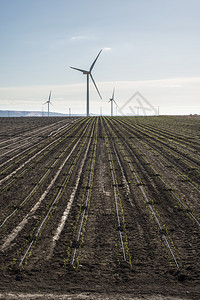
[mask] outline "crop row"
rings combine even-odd
[[[136,185],[140,191],[147,208],[156,226],[155,228],[156,230],[162,238],[162,240],[167,248],[171,256],[170,263],[170,264],[174,265],[179,268],[179,264],[176,257],[175,256],[174,251],[176,252],[177,251],[173,241],[169,233],[169,231],[166,224],[157,209],[155,205],[154,201],[152,197],[150,197],[149,192],[150,192],[146,185],[142,180],[139,175],[138,172],[134,166],[127,150],[126,151],[127,146],[124,142],[124,139],[122,144],[117,136],[111,128],[109,124],[107,122],[107,125],[112,134],[112,135],[115,139],[114,140],[116,145],[132,175],[132,177]],[[116,129],[116,124],[115,126],[111,126]]]
[[[55,118],[57,117],[51,118],[52,117],[46,118],[40,118],[34,117],[36,118],[0,118],[0,145],[7,143],[9,145],[14,142],[20,141],[23,142],[23,140],[27,139],[31,139],[32,136],[38,137],[47,136],[50,132],[55,130],[68,123],[74,122],[77,118]]]
[[[194,162],[192,162],[186,157],[176,153],[176,151],[171,149],[170,145],[168,143],[164,143],[162,139],[158,138],[154,138],[154,137],[150,132],[137,130],[140,128],[135,128],[132,124],[125,122],[121,122],[123,121],[119,120],[120,123],[129,133],[129,138],[136,138],[138,139],[146,142],[146,144],[158,151],[162,155],[172,163],[176,162],[176,166],[184,173],[187,171],[186,175],[189,177],[190,175],[191,180],[194,184],[198,182],[198,173],[199,175],[198,165],[194,167]]]
[[[102,121],[101,119],[101,123],[103,130],[105,144],[106,146],[108,163],[111,176],[112,180],[111,179],[112,184],[111,188],[113,192],[114,207],[116,215],[117,228],[118,230],[120,243],[121,245],[121,249],[124,261],[128,263],[132,268],[131,254],[130,256],[128,241],[128,233],[126,229],[126,223],[122,201],[121,196],[118,185],[118,182],[113,159],[113,155],[111,150],[111,146],[104,126]]]
[[[16,166],[15,169],[2,179],[1,179],[0,183],[2,184],[7,181],[9,181],[3,186],[2,187],[2,191],[4,191],[9,187],[14,184],[16,180],[17,180],[21,177],[24,177],[27,172],[35,167],[37,164],[42,163],[42,165],[44,167],[48,168],[44,162],[41,161],[44,161],[45,157],[51,155],[51,159],[53,159],[55,151],[55,150],[61,146],[64,147],[63,153],[64,152],[66,152],[70,145],[68,145],[67,150],[65,145],[70,136],[72,136],[78,129],[81,125],[79,122],[72,127],[71,126],[69,131],[68,132],[64,132],[63,136],[59,137],[55,136],[52,142],[51,140],[47,145],[42,148],[29,158],[26,160],[19,166],[16,165],[16,162],[15,163]],[[24,156],[22,155],[20,160],[24,160]],[[60,154],[59,159],[63,156],[61,155]],[[7,170],[9,167],[8,165]]]
[[[187,256],[184,249],[188,248],[188,254],[191,249],[191,244],[195,248],[197,247],[196,243],[196,239],[197,231],[195,231],[199,229],[199,220],[198,215],[185,205],[184,201],[180,199],[169,185],[158,172],[153,169],[158,165],[156,164],[152,165],[153,157],[149,162],[146,158],[146,154],[138,150],[133,140],[129,138],[130,136],[130,131],[124,130],[123,132],[123,127],[116,123],[115,121],[112,127],[115,132],[117,136],[112,140],[114,141],[119,139],[127,151],[130,157],[128,161],[129,165],[134,164],[137,168],[137,173],[139,170],[140,177],[143,178],[141,182],[138,182],[138,185],[144,186],[145,190],[148,191],[148,195],[153,202],[157,212],[161,218],[161,222],[164,222],[164,227],[166,234],[171,240],[169,232],[173,232],[173,239],[172,246],[176,245],[175,249],[181,249],[181,265],[187,264],[189,255]],[[193,236],[191,236],[191,232],[187,231],[188,226],[193,228]],[[185,227],[185,234],[181,233],[180,227]],[[181,209],[177,209],[177,206],[174,200],[178,201],[178,206]],[[185,240],[187,234],[187,239],[191,241],[189,244]],[[188,220],[183,217],[187,215],[189,216]],[[168,170],[167,170],[161,175],[167,174]],[[182,235],[182,239],[180,239],[180,232]],[[159,162],[159,157],[157,157],[157,162]],[[113,118],[111,122],[109,119],[110,123],[113,123]],[[176,223],[180,224],[178,228]],[[195,230],[195,225],[197,227]],[[166,230],[167,226],[169,228]],[[180,186],[180,183],[177,184]],[[192,221],[191,223],[190,218]]]
[[[137,124],[138,128],[140,128],[140,127],[150,132],[155,136],[157,136],[163,139],[164,140],[168,140],[175,148],[178,146],[186,151],[190,150],[197,153],[200,149],[200,144],[199,146],[198,140],[194,140],[193,137],[193,135],[190,136],[181,134],[177,135],[177,133],[173,131],[173,132],[170,131],[165,129],[161,129],[160,126],[155,127],[148,124]]]
[[[19,266],[22,267],[24,262],[25,264],[28,258],[31,254],[33,249],[37,243],[41,235],[42,231],[49,220],[60,200],[66,188],[73,173],[74,168],[77,167],[78,160],[80,160],[85,147],[86,141],[88,137],[87,132],[90,132],[91,128],[93,122],[90,122],[89,127],[87,125],[79,138],[76,142],[71,151],[67,156],[51,181],[47,188],[36,203],[29,212],[20,223],[7,238],[4,243],[2,247],[3,250],[7,248],[11,241],[16,238],[20,231],[22,230],[29,220],[31,221],[32,216],[34,216],[39,213],[39,214],[34,225],[31,226],[31,231],[25,242],[21,245],[17,252],[18,259],[14,259],[14,262],[19,261]],[[45,200],[45,206],[43,206],[43,210],[37,210]],[[63,169],[67,167],[66,174],[63,178],[62,173]],[[53,192],[52,188],[57,185],[57,187]],[[68,160],[72,161],[69,164]],[[51,189],[53,193],[50,194]],[[22,256],[23,251],[24,255]]]
[[[194,154],[197,156],[198,156],[199,152],[199,148],[198,147],[192,155],[190,150],[189,152],[188,146],[186,150],[185,149],[183,143],[178,142],[176,137],[176,139],[175,139],[170,136],[163,135],[159,133],[159,129],[153,131],[148,129],[149,128],[144,128],[140,125],[134,125],[130,122],[125,122],[123,123],[127,123],[133,127],[135,127],[135,129],[142,133],[142,135],[152,140],[158,141],[161,144],[168,147],[169,148],[175,153],[182,156],[184,160],[185,159],[189,159],[194,163],[198,165],[199,163],[199,158],[197,157],[194,157]],[[180,146],[181,145],[180,149],[178,146],[179,145]]]
[[[1,196],[4,197],[4,202],[7,197],[12,191],[7,192],[8,186],[10,190],[12,184],[14,189],[16,188],[16,181],[19,181],[20,185],[20,178],[23,182],[23,185],[25,185],[25,178],[30,179],[31,177],[31,171],[33,167],[38,168],[40,160],[42,160],[47,154],[51,155],[51,159],[48,165],[43,161],[42,167],[40,167],[40,172],[43,172],[39,178],[37,174],[37,182],[34,177],[34,187],[30,186],[30,188],[27,193],[21,201],[21,199],[16,202],[13,197],[4,206],[4,215],[1,216],[1,225],[0,227],[4,225],[6,221],[22,207],[36,192],[39,188],[53,173],[56,167],[61,163],[63,158],[73,145],[78,138],[78,137],[73,138],[69,144],[68,142],[67,148],[65,145],[59,156],[55,157],[54,153],[56,145],[60,145],[61,141],[64,140],[64,141],[73,133],[75,129],[79,127],[78,125],[70,131],[63,139],[59,139],[54,141],[53,146],[50,142],[50,147],[40,154],[40,150],[37,156],[35,161],[31,162],[31,166],[29,165],[19,173],[11,178],[11,180],[6,183],[2,188]],[[10,207],[10,214],[6,208],[8,204]],[[25,173],[29,171],[28,176],[24,177]],[[14,205],[11,204],[14,203]]]
[[[199,192],[198,179],[198,154],[192,151],[198,144],[195,137],[194,143],[187,142],[186,135],[180,133],[176,143],[176,131],[172,132],[172,123],[165,133],[165,123],[156,132],[156,120],[146,121],[139,118],[109,117],[82,118],[70,125],[63,123],[53,129],[40,143],[34,142],[31,149],[13,156],[13,160],[7,157],[8,165],[4,164],[1,198],[1,215],[0,230],[1,234],[0,257],[4,259],[1,270],[6,271],[10,266],[11,274],[19,271],[21,275],[27,272],[56,272],[69,279],[77,274],[81,278],[89,276],[92,271],[96,274],[115,274],[115,279],[121,273],[122,278],[125,274],[133,278],[144,273],[153,274],[179,273],[185,268],[196,277],[198,267],[195,263],[199,254],[199,231],[200,225],[198,203]],[[196,164],[192,171],[194,163],[190,155],[183,160],[179,151],[185,156],[185,149],[195,157]],[[172,148],[168,143],[174,138]],[[187,173],[189,167],[191,172]]]
[[[18,210],[22,208],[25,204],[36,192],[41,186],[55,168],[57,167],[58,163],[62,161],[62,159],[73,146],[76,142],[77,144],[78,137],[74,137],[68,145],[61,152],[59,156],[48,164],[48,166],[45,166],[44,172],[40,177],[36,183],[35,183],[33,188],[27,192],[29,193],[23,199],[19,201],[21,202],[15,203],[14,207],[12,207],[12,211],[6,216],[5,217],[1,216],[2,219],[0,223],[0,228],[15,214],[16,214]],[[20,178],[22,175],[22,173],[18,174],[18,176],[13,178],[12,181],[5,185],[2,189],[2,190],[5,194],[7,188],[11,183],[14,184],[15,180]],[[47,151],[35,161],[34,164],[35,166],[47,153]],[[50,151],[54,150],[55,146],[61,142],[60,139],[59,141],[55,141],[56,145],[55,144],[47,150]],[[30,169],[30,166],[25,170],[23,170],[23,176],[26,170],[27,171]],[[70,131],[70,135],[73,134],[74,130]],[[4,207],[4,216],[6,211]],[[64,141],[67,137],[65,135]]]
[[[126,120],[128,120],[133,124],[138,124],[148,126],[153,128],[156,130],[160,130],[163,132],[168,132],[168,133],[173,135],[177,139],[181,138],[195,144],[199,144],[199,130],[198,132],[199,124],[199,119],[196,119],[184,117],[176,117],[160,116],[158,117],[137,117],[133,118],[129,117],[130,118],[126,117]]]
[[[82,183],[83,189],[82,193],[79,196],[80,201],[79,205],[79,209],[76,215],[74,224],[72,228],[72,237],[68,243],[66,253],[66,257],[64,260],[64,264],[65,268],[69,263],[76,269],[78,268],[80,263],[81,257],[81,251],[84,246],[84,238],[86,233],[86,228],[89,215],[91,198],[92,190],[93,188],[94,172],[96,156],[97,142],[97,132],[98,120],[95,125],[94,131],[91,135],[91,141],[88,145],[88,152],[87,156],[89,159],[87,166],[87,172],[84,173],[84,183]]]
[[[137,156],[141,161],[143,166],[145,166],[146,169],[150,169],[149,173],[156,177],[164,186],[163,189],[164,191],[164,189],[169,192],[178,203],[183,211],[184,212],[200,227],[200,223],[197,216],[195,216],[195,214],[191,209],[176,193],[170,185],[162,175],[156,170],[156,166],[154,165],[153,167],[152,165],[143,152],[137,147],[135,143],[133,145],[132,138],[131,140],[126,137],[125,133],[126,132],[121,129],[119,133],[123,135],[124,141],[126,141],[131,147],[131,149],[134,149],[135,153]]]
[[[75,125],[72,125],[74,123],[68,124],[67,124],[61,127],[55,131],[51,132],[47,137],[41,139],[43,140],[36,143],[35,143],[33,138],[32,143],[32,145],[24,150],[8,159],[0,165],[1,169],[1,174],[3,175],[7,173],[9,170],[9,176],[11,172],[11,168],[16,168],[20,162],[23,162],[26,158],[30,160],[30,162],[33,158],[35,153],[36,156],[38,151],[42,151],[41,152],[45,151],[46,148],[51,147],[51,145],[63,138],[64,133],[65,135],[66,130],[69,131]]]

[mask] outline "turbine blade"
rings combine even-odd
[[[81,69],[73,67],[69,67],[76,70],[77,70],[81,72],[83,72],[83,74],[85,74],[90,73],[88,71]]]
[[[119,107],[115,100],[113,99],[114,102],[118,108],[119,108]]]
[[[51,90],[50,92],[48,101],[50,102],[51,96]]]
[[[43,105],[49,102],[47,100],[44,104],[43,102]]]
[[[102,99],[102,97],[98,89],[93,77],[91,73],[90,76],[97,91],[101,99]]]
[[[114,98],[115,86],[113,90],[112,98],[114,101]]]
[[[102,51],[102,49],[101,49],[96,58],[92,64],[89,71],[91,73],[92,70],[99,56]]]

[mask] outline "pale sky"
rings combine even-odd
[[[104,100],[100,99],[91,81],[90,84],[90,113],[97,113],[110,114],[110,104],[108,100],[112,95],[113,87],[115,87],[115,99],[120,107],[124,107],[128,99],[138,91],[156,108],[159,106],[160,114],[200,114],[200,0],[72,0],[0,0],[0,110],[40,110],[48,108],[42,104],[48,99],[49,91],[52,90],[53,111],[67,113],[70,107],[73,113],[86,113],[86,76],[70,68],[70,66],[88,70],[101,48],[103,50],[93,70],[93,76]],[[135,98],[133,106],[139,106]],[[124,114],[131,112],[127,110]]]

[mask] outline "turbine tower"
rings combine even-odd
[[[51,90],[50,92],[48,100],[43,104],[46,104],[47,102],[48,106],[48,118],[49,116],[49,104],[53,105],[52,104],[50,100],[51,100]]]
[[[98,58],[102,51],[102,49],[101,49],[91,66],[89,70],[88,71],[86,70],[81,69],[73,67],[69,67],[71,68],[81,72],[85,75],[87,75],[87,99],[86,97],[87,101],[87,106],[86,113],[88,117],[89,115],[89,78],[90,76],[96,89],[101,99],[102,99],[101,95],[98,89],[93,77],[91,73]]]
[[[117,107],[118,107],[118,106],[115,100],[114,101],[114,97],[115,87],[113,90],[112,98],[109,98],[111,99],[107,102],[111,102],[111,116],[113,116],[113,101],[115,103]]]

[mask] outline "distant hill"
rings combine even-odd
[[[5,110],[0,110],[0,117],[40,117],[44,116],[44,117],[48,116],[48,114],[47,112],[35,111],[23,111]],[[68,117],[69,115],[70,114],[65,114],[54,112],[49,112],[49,116],[55,116]],[[71,114],[71,116],[75,116],[84,117],[87,115],[83,114]],[[100,115],[96,114],[91,113],[90,116],[98,116]]]
[[[47,112],[35,111],[22,111],[4,110],[0,110],[0,117],[31,117],[48,116],[48,114]],[[53,112],[51,112],[50,111],[49,116],[69,116],[69,114],[65,114]],[[84,115],[73,114],[73,116],[82,116]]]

